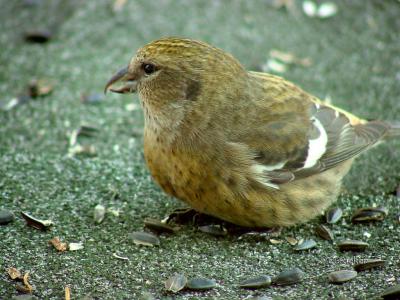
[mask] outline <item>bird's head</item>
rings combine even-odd
[[[126,67],[117,72],[107,83],[105,87],[105,92],[109,90],[119,93],[127,93],[138,92],[140,98],[145,104],[158,105],[183,101],[198,101],[200,95],[222,91],[226,92],[227,87],[223,84],[242,80],[246,73],[240,63],[228,53],[202,42],[179,38],[164,38],[152,42],[139,49]],[[115,87],[119,83],[119,89]]]

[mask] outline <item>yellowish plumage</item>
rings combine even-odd
[[[288,226],[306,221],[318,215],[336,199],[340,189],[342,179],[347,173],[355,157],[388,135],[392,128],[384,122],[367,122],[345,111],[323,102],[282,78],[265,73],[249,72],[230,54],[202,42],[177,38],[166,38],[151,43],[138,50],[127,68],[113,77],[107,85],[106,89],[117,82],[135,81],[145,115],[144,150],[146,162],[153,177],[165,192],[184,201],[197,210],[236,224],[252,227]],[[122,92],[133,91],[124,87],[113,91]]]

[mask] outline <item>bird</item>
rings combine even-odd
[[[390,137],[400,136],[400,124],[375,120],[367,121],[321,100],[281,77],[266,73],[246,70],[244,66],[230,54],[205,42],[179,37],[165,37],[153,41],[138,49],[127,66],[114,74],[107,82],[104,90],[122,94],[137,93],[144,113],[144,157],[152,177],[166,193],[186,203],[196,211],[240,226],[252,228],[282,228],[306,222],[322,213],[338,198],[343,178],[348,172],[355,158],[360,154]]]

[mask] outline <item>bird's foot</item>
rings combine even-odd
[[[207,224],[214,224],[217,222],[221,223],[222,221],[221,220],[206,214],[202,213],[199,212],[191,208],[179,208],[174,210],[171,214],[167,216],[164,220],[167,223],[174,222],[178,224],[188,224],[196,226],[199,226]]]
[[[283,227],[261,228],[257,228],[245,227],[234,224],[197,211],[191,208],[179,208],[174,210],[171,214],[166,217],[163,221],[167,223],[167,224],[173,222],[179,224],[183,224],[196,226],[219,225],[226,231],[230,234],[235,235],[241,235],[245,234],[250,235],[261,235],[265,237],[272,238],[280,236]]]

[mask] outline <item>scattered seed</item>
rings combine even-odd
[[[169,225],[161,221],[155,219],[147,218],[144,221],[144,223],[145,227],[151,230],[155,231],[159,233],[174,233],[178,230],[176,228]]]
[[[267,287],[271,285],[271,277],[267,275],[262,275],[257,277],[244,280],[243,281],[239,283],[239,286],[243,288],[258,288]]]
[[[91,93],[87,94],[83,93],[81,95],[81,102],[87,104],[96,104],[104,100],[104,95],[100,93]]]
[[[96,135],[99,131],[99,129],[95,127],[87,125],[82,125],[77,129],[72,131],[69,142],[70,146],[73,146],[78,144],[78,138],[81,137],[92,137]]]
[[[185,288],[186,285],[188,281],[186,277],[182,274],[175,274],[169,278],[165,281],[165,289],[174,293],[176,293]]]
[[[68,156],[71,157],[78,155],[90,156],[90,157],[98,155],[97,154],[96,148],[92,145],[84,145],[76,144],[68,149]]]
[[[269,58],[265,64],[261,66],[262,71],[266,72],[285,73],[287,70],[287,66],[276,59],[272,58]]]
[[[220,225],[206,225],[204,226],[199,226],[198,229],[202,232],[212,235],[217,236],[226,236],[227,234],[227,229],[224,227]]]
[[[66,251],[68,247],[67,243],[61,242],[59,238],[57,237],[52,238],[54,239],[49,240],[49,244],[53,245],[53,246],[57,251],[62,252]]]
[[[385,260],[377,259],[369,259],[367,260],[362,262],[354,265],[354,269],[358,272],[364,271],[367,270],[374,268],[380,267],[384,266],[385,262]]]
[[[334,238],[334,236],[331,230],[326,226],[321,224],[322,225],[318,225],[315,229],[315,233],[320,237],[325,240],[332,241]]]
[[[45,79],[33,79],[28,85],[27,89],[28,91],[28,95],[32,98],[43,97],[49,95],[53,90],[53,84],[49,81]]]
[[[31,100],[31,97],[27,95],[21,95],[17,97],[15,97],[13,98],[8,101],[2,102],[0,104],[0,110],[5,111],[10,111],[18,106],[23,104]]]
[[[340,271],[335,271],[328,274],[328,278],[330,283],[334,283],[338,284],[343,283],[349,281],[353,279],[357,276],[357,272],[353,270],[338,270]]]
[[[186,286],[188,289],[197,290],[208,290],[216,287],[216,281],[212,279],[199,278],[195,278],[190,280],[189,280],[186,285]]]
[[[296,239],[292,237],[285,237],[286,241],[291,245],[294,246],[298,243],[297,239]]]
[[[338,247],[340,251],[353,251],[360,252],[365,251],[365,249],[370,245],[367,243],[362,241],[356,240],[345,240],[338,243]]]
[[[22,280],[23,279],[22,275],[19,270],[13,267],[9,267],[7,270],[7,271],[9,275],[12,280],[18,279]]]
[[[42,220],[35,218],[32,216],[24,212],[21,212],[22,217],[24,218],[27,223],[27,225],[35,228],[41,230],[46,230],[50,228],[54,223],[50,220]]]
[[[24,38],[27,42],[36,43],[45,43],[49,41],[53,36],[53,34],[48,30],[33,30],[25,32],[24,37]]]
[[[280,244],[284,243],[283,242],[283,240],[273,239],[269,239],[270,243],[275,245]]]
[[[332,224],[337,223],[342,216],[343,212],[341,208],[335,207],[336,208],[332,208],[327,211],[325,217],[326,215],[326,222],[330,224]]]
[[[97,204],[94,209],[94,215],[93,215],[95,223],[98,224],[99,224],[104,220],[105,216],[106,209],[103,205],[99,204]]]
[[[17,285],[16,288],[19,291],[23,293],[32,293],[33,289],[32,285],[30,285],[29,280],[29,272],[26,272],[23,277],[23,286],[21,285]]]
[[[296,246],[294,248],[295,251],[302,251],[311,249],[317,246],[317,243],[312,239],[307,239],[309,240],[304,240]]]
[[[13,221],[14,219],[14,215],[11,211],[7,210],[0,210],[0,225],[4,225],[9,223]]]
[[[303,278],[305,274],[304,273],[301,269],[297,268],[292,268],[294,269],[288,269],[283,271],[273,278],[272,282],[275,284],[280,285],[289,285],[294,284],[300,282]]]
[[[351,219],[352,223],[366,223],[370,222],[381,221],[387,216],[388,212],[387,208],[383,207],[368,207],[366,208],[362,208],[357,210],[353,215]]]
[[[303,8],[303,12],[309,17],[315,17],[317,13],[317,5],[313,1],[305,0],[307,1],[303,1],[302,8]]]
[[[77,242],[79,243],[69,243],[68,246],[68,250],[71,251],[75,251],[83,249],[84,247],[82,242]]]
[[[316,3],[315,2],[310,0],[305,0],[307,1],[303,1],[303,12],[309,17],[317,17],[323,19],[331,17],[337,14],[338,9],[336,4],[333,2],[327,2],[323,3],[318,7]]]
[[[119,255],[115,253],[113,253],[113,256],[118,259],[125,260],[129,260],[129,258],[128,257],[124,257]]]
[[[271,58],[279,60],[284,63],[287,64],[298,64],[307,67],[311,65],[311,60],[308,58],[299,58],[294,55],[294,54],[286,52],[278,51],[280,50],[272,49],[269,54]]]
[[[395,300],[400,298],[400,284],[399,284],[392,286],[384,290],[380,296],[381,297],[384,299],[391,299]]]
[[[160,241],[158,237],[152,234],[144,232],[131,232],[133,233],[129,234],[130,239],[132,239],[134,243],[138,245],[151,246],[158,246],[160,245]]]
[[[318,17],[322,19],[331,17],[337,14],[338,9],[335,3],[331,2],[324,2],[326,3],[322,3],[318,9],[317,14]]]

